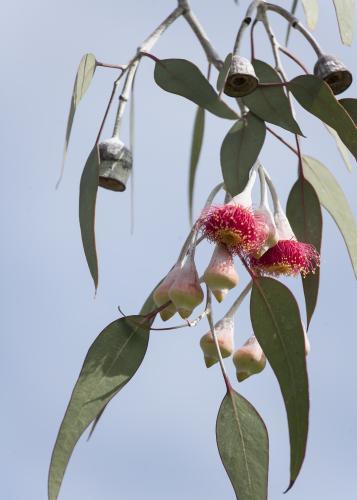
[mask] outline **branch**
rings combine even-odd
[[[144,41],[138,48],[136,53],[130,61],[124,71],[128,71],[122,93],[119,98],[119,103],[113,132],[113,136],[119,137],[119,134],[122,117],[124,113],[127,102],[130,96],[132,85],[141,57],[141,52],[149,52],[169,26],[181,15],[183,14],[183,8],[179,5]]]
[[[183,15],[186,20],[200,43],[206,55],[208,62],[214,65],[218,71],[222,68],[223,62],[209,41],[208,37],[199,21],[193,12],[189,4],[188,0],[178,0],[178,4],[183,10]]]

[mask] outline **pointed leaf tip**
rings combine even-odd
[[[62,180],[69,142],[74,118],[76,110],[80,101],[83,97],[89,87],[95,72],[97,62],[94,55],[89,52],[82,57],[77,71],[72,94],[70,108],[67,123],[63,153],[60,175],[56,185],[57,190]]]
[[[222,462],[231,482],[236,495],[239,500],[267,500],[269,456],[269,442],[267,430],[263,421],[253,406],[243,397],[232,389],[227,393],[222,402],[217,416],[216,431],[217,445]]]
[[[99,178],[99,154],[97,145],[95,145],[90,154],[86,162],[81,178],[80,184],[79,207],[79,215],[80,225],[83,247],[87,262],[94,284],[96,293],[98,285],[98,265],[95,236],[95,212]]]
[[[286,286],[272,278],[255,278],[253,286],[250,304],[251,319],[254,333],[278,380],[284,401],[287,414],[290,440],[290,481],[293,482],[299,474],[305,455],[308,430],[309,406],[309,393],[305,354],[305,346],[304,333],[298,306],[294,296]]]

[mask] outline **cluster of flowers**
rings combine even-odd
[[[169,303],[160,313],[164,322],[177,312],[184,318],[188,318],[192,312],[203,300],[204,296],[200,281],[205,282],[220,303],[229,291],[238,284],[239,278],[232,258],[236,255],[241,257],[254,275],[291,276],[313,274],[319,265],[319,254],[313,245],[298,241],[278,200],[274,199],[274,214],[272,213],[264,195],[258,210],[253,210],[251,193],[255,178],[253,172],[246,188],[229,202],[219,206],[211,206],[203,211],[196,224],[197,231],[201,231],[204,237],[216,245],[211,259],[201,280],[198,275],[194,261],[194,252],[190,250],[184,260],[180,259],[167,275],[155,291],[154,298],[157,307]],[[237,371],[237,377],[240,382],[252,374],[262,371],[266,362],[264,354],[256,338],[252,335],[243,346],[234,353],[233,358]],[[214,326],[222,357],[229,357],[234,351],[234,310],[232,309]],[[207,368],[219,361],[212,332],[208,332],[202,338],[200,343]],[[310,348],[305,331],[305,349],[307,354]]]

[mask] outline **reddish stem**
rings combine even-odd
[[[309,74],[309,72],[302,62],[286,48],[279,46],[279,50],[282,52],[291,59],[307,74]]]
[[[299,156],[298,150],[297,150],[286,141],[272,129],[270,127],[266,127],[267,130],[275,137],[287,147],[298,156]]]

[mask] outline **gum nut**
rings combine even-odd
[[[203,291],[200,285],[197,271],[192,257],[188,257],[180,272],[170,288],[168,295],[176,307],[179,313],[183,318],[187,318],[192,313],[193,309],[199,305],[203,300],[204,296]]]
[[[155,290],[153,296],[155,304],[159,307],[169,301],[170,301],[169,294],[168,292],[176,278],[180,272],[180,268],[178,266],[174,266],[165,277]]]
[[[232,317],[226,317],[217,322],[215,326],[215,333],[216,333],[219,346],[222,357],[225,358],[231,355],[234,349],[234,322]],[[200,346],[203,352],[206,357],[215,359],[217,361],[218,359],[216,347],[212,333],[210,331],[203,335],[200,341]]]
[[[204,273],[203,278],[204,281],[212,291],[219,302],[223,299],[226,293],[238,284],[239,278],[235,268],[232,255],[228,251],[225,246],[221,244],[217,244],[213,253],[210,261]],[[220,299],[218,299],[215,293],[216,292],[224,291],[224,294],[217,293]]]
[[[175,315],[177,311],[175,307],[171,302],[166,308],[161,311],[160,312],[160,316],[163,321],[167,321],[168,320]]]

